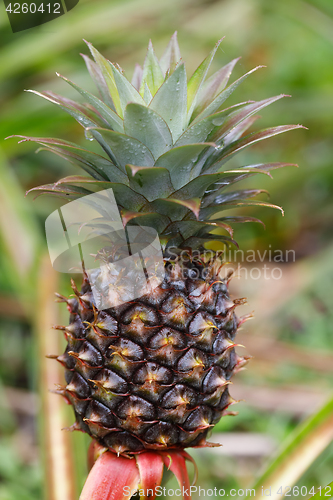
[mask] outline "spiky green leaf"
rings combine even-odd
[[[164,81],[164,76],[158,60],[155,54],[151,41],[149,41],[148,49],[147,52],[143,68],[142,82],[141,84],[140,93],[143,97],[144,91],[144,87],[143,82],[146,82],[149,89],[153,97]]]
[[[185,221],[177,221],[173,222],[166,227],[163,232],[161,236],[166,236],[174,234],[178,232],[181,234],[184,239],[186,239],[192,236],[204,227],[209,227],[211,230],[216,229],[224,229],[232,236],[233,231],[231,227],[227,224],[220,222],[199,221],[191,220],[187,220]]]
[[[142,105],[146,105],[143,99],[139,93],[121,72],[111,63],[109,63],[111,67],[113,74],[115,83],[118,91],[120,102],[121,112],[119,113],[122,118],[126,107],[129,102],[134,102]]]
[[[216,130],[220,129],[230,115],[238,108],[246,106],[251,101],[247,101],[235,105],[216,113],[209,116],[197,122],[193,122],[185,131],[180,137],[175,144],[175,147],[189,144],[202,142],[206,142],[207,138],[213,134]]]
[[[215,162],[211,167],[207,169],[206,173],[213,173],[218,169],[227,161],[226,159],[232,155],[238,152],[244,148],[263,140],[280,134],[292,130],[301,128],[305,128],[300,125],[285,125],[264,129],[258,132],[254,132],[238,140],[233,142],[226,147],[221,149],[219,154]]]
[[[171,131],[174,143],[184,131],[186,126],[187,114],[187,84],[185,68],[184,64],[181,64],[166,80],[157,92],[150,103],[149,107],[155,111],[164,119]]]
[[[107,125],[114,130],[118,132],[124,132],[123,120],[110,108],[99,99],[93,95],[76,85],[76,84],[65,77],[57,73],[57,75],[65,81],[81,94],[86,100],[90,105],[92,105],[105,121]]]
[[[229,186],[230,186],[240,181],[257,174],[265,174],[271,177],[270,171],[276,169],[281,168],[287,166],[296,166],[295,164],[287,163],[283,163],[275,162],[277,163],[259,164],[246,166],[242,167],[238,170],[233,170],[225,171],[223,176],[211,186],[208,192],[204,196],[202,202],[202,206],[206,207],[215,202],[216,197]]]
[[[170,199],[157,199],[151,203],[152,208],[157,212],[161,214],[166,215],[173,221],[180,220],[184,218],[191,210],[197,219],[198,218],[201,202],[200,198],[194,198],[187,200],[182,200],[174,199],[168,198]]]
[[[76,175],[72,175],[61,179],[54,184],[54,187],[63,186],[82,186],[87,190],[92,192],[97,191],[104,189],[108,189],[112,187],[113,183],[109,181],[101,181],[84,176]]]
[[[127,210],[132,210],[136,211],[140,210],[148,202],[145,198],[135,191],[129,187],[123,184],[114,182],[105,182],[95,181],[86,177],[80,176],[72,176],[61,180],[62,184],[66,183],[72,186],[74,185],[85,186],[93,189],[98,191],[104,189],[112,189],[116,200],[117,204]]]
[[[122,117],[122,108],[120,103],[120,99],[117,87],[115,81],[112,69],[111,70],[110,62],[96,50],[90,42],[86,42],[93,57],[94,57],[95,61],[99,68],[105,80],[108,89],[112,99],[116,111],[119,116]]]
[[[25,141],[29,141],[34,142],[44,147],[39,149],[46,149],[64,158],[74,164],[84,169],[89,175],[98,180],[109,180],[113,182],[122,182],[128,185],[128,177],[109,160],[97,154],[87,150],[73,143],[59,139],[49,138],[39,138],[24,136],[13,136],[21,138]]]
[[[104,77],[102,72],[99,66],[86,55],[85,54],[81,54],[84,60],[90,75],[96,86],[100,94],[101,100],[115,112],[115,107]]]
[[[177,39],[177,30],[172,36],[166,49],[160,60],[160,66],[165,76],[168,71],[170,76],[174,71],[178,62],[181,60],[181,55]]]
[[[220,128],[212,133],[209,138],[212,142],[220,143],[226,135],[231,133],[237,126],[245,120],[251,117],[258,112],[264,108],[286,96],[284,94],[280,94],[280,95],[256,102],[247,105],[240,110],[238,110],[231,112]]]
[[[137,211],[141,210],[143,206],[147,204],[147,200],[142,196],[124,184],[111,182],[94,180],[88,177],[80,176],[68,176],[53,184],[44,185],[36,187],[27,192],[37,191],[40,194],[50,193],[55,194],[61,194],[65,196],[75,195],[75,197],[93,193],[100,190],[108,189],[112,189],[117,203],[121,207],[127,210]]]
[[[197,96],[205,79],[213,59],[218,48],[222,40],[222,39],[217,42],[214,48],[210,53],[199,66],[192,75],[187,85],[187,100],[188,122],[190,119],[196,104]]]
[[[77,186],[58,185],[56,184],[49,184],[38,186],[28,190],[26,194],[33,192],[37,193],[34,199],[42,195],[46,194],[50,195],[54,195],[61,198],[65,198],[67,200],[71,200],[76,199],[81,196],[91,194],[91,191]]]
[[[140,89],[141,84],[142,80],[143,70],[141,66],[137,63],[136,63],[131,83],[135,89],[139,91]]]
[[[223,217],[218,219],[219,221],[227,223],[231,223],[231,224],[235,223],[239,223],[254,222],[259,223],[265,227],[265,224],[259,219],[254,217],[246,216],[226,216],[228,217]]]
[[[146,82],[144,82],[144,89],[143,96],[144,100],[147,105],[147,107],[150,103],[153,97],[152,93],[151,93],[149,88]]]
[[[192,116],[195,117],[203,111],[212,101],[226,86],[233,70],[236,64],[240,58],[238,58],[233,60],[215,73],[204,82],[201,88],[197,98],[197,105]]]
[[[257,70],[264,66],[258,66],[247,73],[241,77],[228,87],[219,93],[207,107],[202,110],[200,114],[197,115],[194,121],[198,121],[216,112],[222,105],[226,100],[243,81],[250,75]]]
[[[159,234],[163,233],[164,229],[170,224],[170,220],[168,217],[155,213],[138,212],[128,211],[122,211],[122,217],[124,225],[131,221],[133,223],[143,226],[153,227]]]
[[[225,135],[223,142],[224,147],[225,147],[241,138],[246,131],[251,128],[254,123],[261,117],[257,115],[253,116],[251,116],[245,119],[233,128],[233,130]]]
[[[170,195],[169,198],[174,199],[172,198],[184,200],[199,197],[197,198],[202,198],[209,187],[217,183],[221,185],[226,186],[239,177],[243,179],[248,175],[256,173],[259,173],[259,169],[243,168],[241,169],[233,170],[211,174],[204,174],[194,179],[184,186]],[[216,196],[215,192],[213,196]]]
[[[245,189],[241,190],[228,192],[221,194],[215,198],[214,203],[218,204],[225,203],[230,201],[246,199],[254,197],[260,194],[264,193],[268,195],[269,194],[267,190],[261,189]]]
[[[247,206],[259,206],[273,208],[281,211],[282,215],[284,214],[282,207],[263,201],[246,200],[248,201],[231,201],[215,205],[211,205],[205,208],[200,211],[200,218],[206,220],[216,214],[234,207]],[[216,220],[218,219],[213,219]]]
[[[69,114],[73,117],[85,128],[95,126],[105,126],[105,121],[95,112],[91,109],[84,105],[70,99],[65,98],[51,92],[39,92],[32,90],[26,90],[39,96],[58,106]]]

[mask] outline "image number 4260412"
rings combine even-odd
[[[76,6],[79,2],[79,0],[45,0],[17,1],[11,2],[13,1],[4,0],[6,10],[13,33],[21,31],[35,27],[53,20],[65,14]]]

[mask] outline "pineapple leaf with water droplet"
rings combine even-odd
[[[177,147],[170,150],[158,158],[155,164],[156,166],[163,167],[169,170],[172,183],[175,189],[178,189],[186,184],[190,179],[194,168],[199,167],[198,158],[201,152],[213,145],[210,143],[201,143],[197,144],[193,144]]]
[[[135,164],[139,166],[154,166],[154,159],[149,149],[141,142],[136,139],[123,134],[106,129],[100,128],[90,128],[89,131],[100,144],[114,163],[118,165],[126,173],[125,165],[130,164]]]
[[[151,109],[134,103],[129,103],[126,108],[124,118],[124,126],[126,134],[137,139],[147,146],[155,158],[156,159],[172,147],[172,136],[169,128],[161,116]]]
[[[130,185],[135,191],[145,196],[149,202],[161,197],[167,197],[170,193],[174,191],[170,178],[170,174],[166,168],[156,167],[148,167],[143,166],[139,167],[132,165],[126,165],[126,169],[129,177]]]

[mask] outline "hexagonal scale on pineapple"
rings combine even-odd
[[[173,374],[170,370],[156,363],[147,362],[133,374],[133,391],[137,394],[154,403],[158,403],[163,394],[168,390],[173,380]]]
[[[91,380],[96,386],[102,390],[119,394],[127,394],[128,390],[128,384],[125,379],[120,376],[116,373],[106,368],[105,368],[99,372],[97,377],[93,380]]]
[[[128,452],[138,452],[144,449],[143,444],[136,438],[126,431],[119,431],[117,432],[113,432],[104,437],[104,441],[107,446],[118,454],[125,454]]]
[[[205,406],[199,406],[193,410],[183,425],[182,428],[187,431],[192,431],[205,429],[211,427],[211,423],[213,416],[213,411],[209,407]]]
[[[206,370],[208,363],[207,356],[200,350],[195,348],[191,348],[180,358],[177,364],[177,371],[182,373],[178,375],[179,381],[183,381],[196,388],[200,388],[202,383],[202,379]]]
[[[179,431],[175,425],[165,422],[161,421],[161,422],[155,424],[147,430],[144,436],[145,440],[149,443],[154,444],[161,447],[166,447],[171,446],[177,443]]]
[[[196,395],[194,390],[182,384],[177,384],[176,386],[166,393],[162,399],[161,403],[161,407],[167,409],[175,408],[180,406],[191,407],[195,406],[196,400]]]
[[[191,303],[183,293],[174,291],[167,298],[163,303],[161,307],[161,312],[164,324],[168,324],[173,327],[183,330],[187,328],[189,321],[191,320],[194,309]]]
[[[193,287],[189,294],[189,299],[195,307],[195,308],[204,307],[207,312],[215,314],[215,299],[216,295],[209,283],[200,281],[199,286]]]
[[[155,418],[156,414],[154,405],[142,398],[135,396],[128,396],[118,407],[116,411],[117,415],[120,419],[121,426],[122,428],[140,435],[143,432],[149,427],[152,422],[156,422]]]
[[[189,325],[188,331],[190,335],[194,337],[195,342],[197,346],[206,351],[211,351],[213,342],[218,332],[218,328],[216,324],[214,316],[208,314],[200,311],[193,318]]]
[[[81,399],[85,399],[89,397],[91,393],[90,388],[88,384],[81,375],[80,375],[76,372],[74,372],[71,380],[69,384],[67,384],[66,388],[66,392],[73,393],[79,398]]]
[[[228,382],[226,378],[225,379],[225,374],[221,367],[217,366],[212,366],[214,367],[210,368],[203,381],[202,388],[203,392],[208,394],[213,392],[217,389],[222,388],[226,386]]]
[[[86,365],[93,367],[100,367],[102,363],[103,358],[100,352],[88,342],[84,341],[81,345],[79,350],[75,352],[70,350],[68,353],[69,355],[75,357],[75,359],[79,360]]]
[[[102,404],[97,401],[91,401],[88,406],[83,420],[89,428],[91,434],[97,438],[102,438],[109,433],[111,428],[115,428],[115,419],[112,413],[106,406]]]
[[[91,344],[102,352],[105,352],[114,341],[115,338],[118,338],[118,335],[109,335],[105,334],[105,331],[100,330],[96,327],[92,327],[87,330],[86,334],[86,338]]]
[[[153,325],[159,325],[161,321],[156,311],[141,304],[136,304],[128,310],[124,315],[122,319],[123,323],[121,326],[121,333],[132,338],[134,340],[145,344],[149,338],[155,334],[157,330]]]
[[[148,358],[152,361],[157,361],[163,365],[172,366],[175,364],[182,354],[187,345],[187,341],[185,335],[180,332],[167,327],[164,327],[155,335],[151,338],[148,344],[147,353]]]

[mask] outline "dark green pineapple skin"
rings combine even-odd
[[[219,278],[217,262],[206,264],[199,260],[166,265],[165,280],[149,294],[116,308],[100,311],[95,308],[89,282],[85,277],[80,293],[74,285],[76,298],[66,300],[70,314],[70,325],[63,328],[68,343],[65,353],[57,358],[64,366],[67,385],[60,391],[74,407],[76,422],[74,427],[88,433],[102,445],[117,453],[132,454],[148,449],[162,450],[170,448],[182,448],[205,445],[208,430],[216,424],[234,401],[229,395],[228,384],[232,375],[244,365],[247,360],[236,355],[234,339],[240,322],[235,315],[234,308],[241,300],[232,301],[229,296],[227,281]]]

